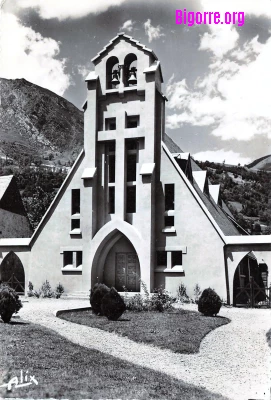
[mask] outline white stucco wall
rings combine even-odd
[[[223,299],[226,299],[226,285],[223,248],[224,243],[205,213],[189,189],[184,180],[175,168],[163,150],[161,158],[161,185],[159,188],[156,201],[157,218],[156,219],[156,246],[160,248],[164,247],[187,248],[187,253],[183,255],[183,264],[184,274],[160,273],[156,274],[156,286],[165,281],[167,289],[174,293],[181,281],[186,285],[188,294],[192,296],[196,284],[199,284],[202,290],[208,287],[213,287]],[[176,234],[161,233],[164,226],[164,184],[175,183],[175,212],[174,216],[175,222]]]

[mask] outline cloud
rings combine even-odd
[[[257,17],[262,16],[269,18],[271,18],[271,4],[270,0],[253,1],[235,0],[220,1],[214,0],[200,0],[202,7],[204,11],[210,11],[223,13],[228,12],[245,12],[246,15],[253,15]]]
[[[90,65],[87,66],[83,65],[78,65],[77,68],[78,73],[84,78],[82,79],[85,79],[89,73],[93,68],[92,69]]]
[[[173,111],[167,118],[167,128],[174,129],[189,124],[195,126],[210,126],[211,132],[214,136],[219,137],[223,140],[231,140],[248,141],[259,135],[264,135],[271,139],[271,99],[270,95],[271,86],[269,62],[271,51],[271,37],[263,44],[258,41],[258,36],[240,46],[237,39],[230,41],[231,45],[217,49],[213,43],[219,38],[220,32],[216,33],[213,32],[209,43],[205,40],[205,50],[209,50],[213,53],[207,74],[202,77],[198,77],[192,88],[188,87],[185,80],[174,82],[174,77],[169,80],[167,91],[169,101],[167,107]],[[202,41],[199,49],[203,50]]]
[[[160,31],[163,30],[159,24],[157,27],[155,27],[151,25],[151,21],[149,18],[144,24],[145,32],[148,37],[149,42],[150,42],[155,39],[159,39],[161,37],[166,35]]]
[[[22,8],[31,8],[36,9],[39,14],[41,18],[46,19],[56,18],[60,20],[71,19],[75,19],[84,17],[90,14],[98,14],[106,11],[112,6],[118,6],[122,4],[125,0],[64,0],[57,0],[59,1],[51,0],[42,1],[40,0],[17,0],[17,5]]]
[[[210,33],[206,31],[201,39],[199,50],[208,50],[212,52],[216,57],[222,57],[231,50],[235,48],[240,35],[237,32],[235,27],[231,27],[229,24],[224,27],[218,26],[213,26]]]
[[[134,22],[130,19],[131,20],[128,20],[125,22],[124,23],[120,28],[120,31],[124,30],[128,30],[126,31],[131,32],[133,29]]]
[[[239,15],[236,15],[236,24],[223,25],[217,24],[208,24],[209,32],[205,32],[201,39],[199,50],[209,50],[217,57],[222,57],[236,47],[239,38],[239,34],[236,29],[237,28]],[[220,13],[221,19],[223,19],[226,12],[234,13],[232,12],[244,13],[244,19],[243,23],[245,23],[246,16],[251,15],[258,17],[262,16],[267,18],[271,18],[271,4],[270,0],[261,0],[261,2],[246,1],[240,0],[229,0],[226,2],[214,0],[201,0],[201,5],[204,12],[209,12],[211,11]]]
[[[208,161],[221,163],[225,161],[226,164],[230,164],[237,165],[239,164],[244,165],[248,164],[252,161],[251,159],[246,157],[242,157],[240,153],[235,152],[231,150],[227,151],[223,149],[219,150],[209,151],[205,151],[199,152],[193,155],[193,159],[200,161]]]
[[[0,39],[1,53],[0,75],[8,79],[23,78],[38,85],[46,88],[62,96],[70,84],[70,77],[65,72],[65,59],[56,59],[60,51],[60,43],[50,38],[46,38],[32,29],[21,24],[18,18],[11,14],[1,12],[1,35]]]

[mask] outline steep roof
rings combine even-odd
[[[94,63],[98,61],[100,59],[99,58],[103,57],[104,53],[108,51],[112,45],[113,46],[118,40],[123,39],[129,42],[137,47],[142,51],[150,53],[154,58],[156,60],[158,59],[154,52],[153,51],[142,44],[137,40],[130,36],[125,34],[126,33],[122,32],[115,37],[111,40],[109,42],[91,61]]]
[[[183,149],[182,151],[179,146],[165,133],[163,139],[164,142],[167,147],[171,153],[183,153]]]
[[[219,205],[217,205],[211,197],[212,196],[207,196],[204,192],[203,193],[195,182],[193,185],[197,193],[205,205],[208,210],[215,220],[224,234],[224,235],[229,236],[233,236],[241,234],[239,232],[233,223],[229,220],[227,216]]]
[[[171,153],[176,153],[180,152],[183,153],[183,150],[168,136],[165,132],[163,139],[164,142]],[[192,157],[191,158],[191,163],[192,171],[202,171],[201,169],[196,163]]]
[[[233,221],[229,219],[227,215],[219,205],[215,202],[211,196],[205,193],[199,187],[195,180],[191,182],[195,190],[207,209],[214,219],[223,233],[223,234],[227,236],[231,236],[240,235],[239,231]],[[165,133],[163,140],[165,144],[171,153],[183,152],[177,144]],[[193,172],[203,171],[191,157],[191,164]]]

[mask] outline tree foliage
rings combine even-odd
[[[235,166],[228,166],[224,164],[219,164],[206,161],[207,162],[198,162],[201,168],[207,171],[207,176],[212,184],[220,184],[221,190],[221,199],[227,204],[238,223],[245,229],[254,234],[261,234],[261,229],[259,229],[259,221],[267,225],[267,229],[266,234],[271,228],[271,188],[270,181],[271,177],[270,173],[263,171],[254,172],[250,171],[245,167]],[[242,204],[242,210],[238,212],[229,202],[237,202]]]

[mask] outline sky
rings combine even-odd
[[[166,131],[179,145],[183,151],[190,152],[196,159],[244,165],[260,157],[271,154],[271,78],[271,0],[166,0],[2,0],[0,27],[0,76],[8,79],[23,78],[58,94],[69,100],[80,109],[86,97],[86,86],[84,79],[94,67],[90,60],[118,33],[124,32],[138,40],[154,51],[161,63],[164,78],[163,91],[168,99],[166,107]],[[207,17],[207,24],[175,24],[176,9],[188,12],[219,12],[223,22],[225,12],[244,13],[245,19],[227,24],[210,24]]]

